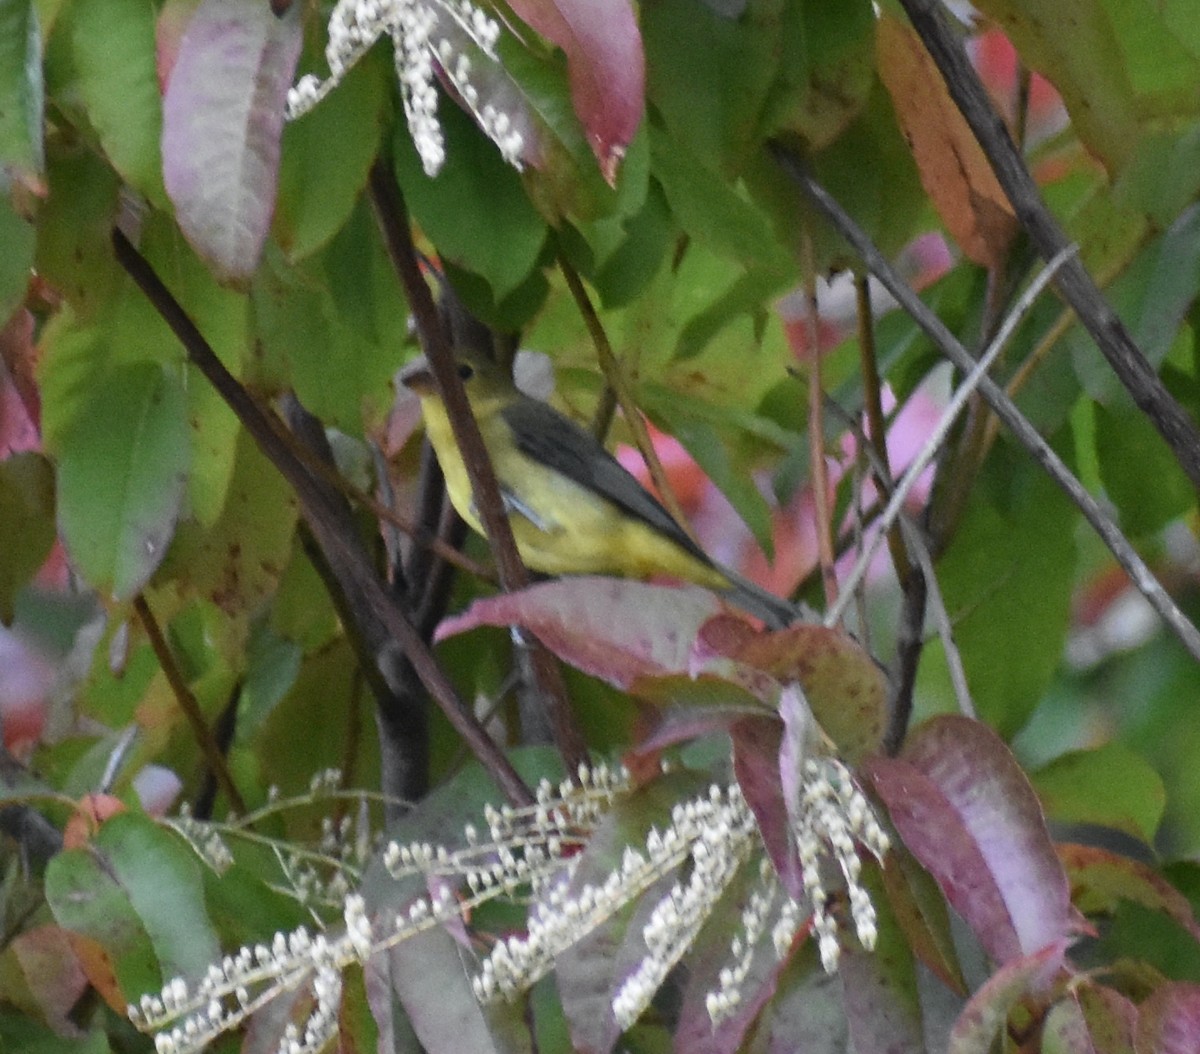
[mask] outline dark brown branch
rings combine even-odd
[[[530,581],[512,535],[505,505],[490,459],[457,372],[454,353],[431,294],[422,275],[418,257],[412,241],[407,213],[390,165],[378,158],[371,170],[369,183],[372,200],[387,248],[408,297],[409,306],[471,480],[474,501],[497,564],[502,586],[508,592],[526,587]],[[530,651],[541,706],[545,707],[555,744],[571,773],[587,761],[587,747],[571,712],[561,671],[545,648],[538,645]]]
[[[1001,116],[994,109],[960,42],[948,25],[941,0],[900,0],[904,9],[940,70],[951,95],[980,144],[1019,219],[1040,254],[1048,261],[1067,248],[1070,242],[1045,203]],[[1056,276],[1055,286],[1076,313],[1123,385],[1160,433],[1194,486],[1200,489],[1200,437],[1195,422],[1167,390],[1078,257],[1068,260]]]
[[[246,813],[245,803],[228,769],[225,758],[195,696],[187,685],[168,643],[147,601],[140,593],[133,599],[133,606],[147,634],[148,639],[179,706],[192,731],[193,736],[213,776],[228,800],[230,807],[238,814]]]
[[[388,593],[360,551],[337,530],[338,519],[315,480],[280,437],[284,424],[262,408],[227,370],[191,320],[148,263],[119,229],[112,232],[116,257],[179,339],[189,358],[223,398],[265,454],[295,490],[305,517],[341,581],[361,591],[373,615],[383,624],[409,658],[418,676],[454,727],[512,802],[526,805],[532,801],[531,793],[498,746],[494,743],[458,695],[429,648]]]
[[[1113,521],[996,383],[984,376],[976,390],[1010,432],[1078,508],[1146,599],[1196,660],[1200,662],[1200,631],[1185,617]],[[809,199],[859,255],[871,271],[943,353],[958,368],[968,375],[977,363],[964,347],[903,279],[850,216],[787,148],[773,143],[772,153]]]

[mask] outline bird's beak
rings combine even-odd
[[[437,392],[436,383],[426,357],[421,356],[409,363],[400,371],[399,380],[406,387],[420,396],[433,395]]]

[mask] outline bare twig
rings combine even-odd
[[[1067,237],[1048,208],[1004,122],[991,103],[960,42],[948,25],[942,0],[900,0],[903,7],[945,79],[950,94],[978,140],[1019,219],[1040,254],[1049,261],[1068,246]],[[1195,422],[1169,393],[1080,260],[1069,260],[1056,279],[1056,287],[1072,307],[1125,388],[1161,434],[1194,486],[1200,488],[1200,437]]]
[[[806,322],[809,351],[808,423],[809,457],[817,547],[826,605],[832,605],[838,600],[839,586],[836,572],[832,526],[832,511],[830,506],[828,468],[825,454],[823,404],[819,324],[819,306],[816,288],[815,259],[810,231],[806,228],[802,233],[802,251],[805,280]]]
[[[887,435],[882,404],[882,384],[878,369],[873,314],[868,276],[861,273],[855,273],[856,302],[861,374],[864,388],[864,403],[868,428],[867,435],[881,466],[880,477],[885,486],[891,486],[891,472],[887,447]],[[889,550],[898,580],[903,586],[912,570],[906,553],[903,539],[897,530],[888,531]]]
[[[689,522],[676,496],[651,440],[642,415],[634,399],[621,364],[614,354],[606,333],[579,276],[564,255],[559,253],[559,265],[569,289],[592,340],[602,372],[633,436],[635,444],[647,466],[651,477],[665,506],[680,527],[696,540]]]
[[[950,677],[960,712],[969,717],[975,717],[976,713],[971,697],[961,656],[953,636],[953,626],[938,583],[932,559],[919,530],[905,516],[901,516],[898,522],[909,550],[922,572],[926,584],[929,603],[945,654]]]
[[[982,397],[1019,442],[1075,504],[1149,603],[1177,636],[1193,658],[1200,662],[1200,631],[1186,618],[1116,525],[998,385],[985,376],[977,386]],[[977,364],[970,354],[900,276],[856,223],[791,153],[781,146],[773,147],[775,155],[803,191],[863,259],[872,273],[878,278],[948,359],[966,374]]]
[[[152,648],[182,712],[192,730],[192,734],[209,768],[234,811],[240,815],[246,811],[245,803],[230,773],[224,756],[211,730],[196,698],[186,683],[168,643],[144,596],[140,594],[133,599],[133,606],[146,632]]]
[[[988,348],[961,383],[935,426],[897,484],[878,522],[880,533],[871,539],[843,584],[845,592],[856,589],[887,532],[895,522],[908,495],[925,469],[937,455],[956,419],[985,379],[988,371],[1027,312],[1063,262],[1076,251],[1073,246],[1061,253],[1037,276],[1006,318]],[[846,606],[840,601],[831,606],[825,617],[825,624],[831,626],[840,621]]]

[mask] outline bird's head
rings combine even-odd
[[[510,400],[514,391],[513,383],[496,363],[475,352],[462,350],[455,353],[456,371],[474,411],[477,416]],[[399,380],[423,400],[441,401],[441,395],[431,366],[426,358],[420,357],[407,365],[401,372]]]

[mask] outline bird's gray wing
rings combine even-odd
[[[518,448],[535,461],[590,489],[676,543],[689,554],[706,563],[711,562],[659,502],[586,430],[545,403],[526,397],[515,401],[501,410],[502,418],[511,430]]]

